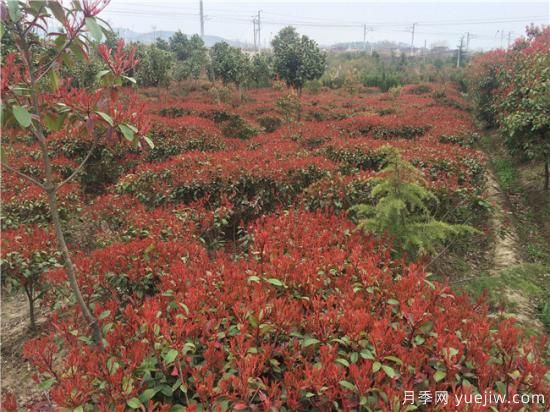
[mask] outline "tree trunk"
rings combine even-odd
[[[45,182],[42,188],[46,191],[52,220],[60,250],[64,259],[64,264],[72,291],[77,301],[84,316],[92,329],[92,335],[96,344],[100,345],[102,340],[99,324],[89,309],[81,294],[76,277],[76,273],[64,236],[61,225],[61,220],[59,214],[56,193],[55,179],[54,179],[46,141],[42,128],[42,122],[36,84],[33,67],[33,61],[29,49],[29,45],[25,42],[24,35],[20,33],[20,37],[22,41],[22,47],[17,46],[22,51],[30,79],[32,105],[38,120],[37,127],[32,128],[33,133],[40,146],[43,160],[45,178]],[[34,315],[34,306],[33,308],[33,317]]]
[[[32,288],[26,287],[25,288],[25,293],[26,293],[29,305],[29,311],[30,327],[31,331],[35,331],[36,330],[36,326],[35,311],[33,295]]]
[[[29,298],[29,308],[30,324],[31,330],[34,331],[36,330],[35,308],[35,307],[33,298]]]
[[[544,190],[549,190],[550,180],[550,159],[546,158],[544,162],[545,173],[545,177]]]
[[[55,189],[48,189],[47,192],[49,205],[59,247],[64,260],[64,266],[69,280],[70,286],[83,314],[92,330],[93,341],[97,344],[101,344],[101,334],[97,320],[91,312],[86,303],[80,291],[76,277],[76,271],[69,252],[62,229],[60,215],[59,217],[58,207]]]

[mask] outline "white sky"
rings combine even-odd
[[[283,27],[290,24],[323,45],[347,41],[363,41],[363,24],[369,28],[367,40],[389,40],[411,43],[411,25],[416,22],[415,46],[443,42],[452,47],[456,46],[463,34],[470,32],[470,49],[506,46],[509,31],[512,39],[524,33],[525,26],[530,23],[550,24],[549,1],[528,2],[512,1],[433,1],[429,2],[403,1],[299,1],[281,0],[276,2],[260,0],[252,1],[220,1],[204,0],[205,34],[219,36],[229,39],[253,42],[252,16],[262,9],[262,44],[266,43]],[[162,30],[174,31],[180,29],[186,34],[199,33],[199,0],[112,0],[102,15],[114,28],[126,28],[138,32],[148,32]]]

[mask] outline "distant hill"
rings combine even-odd
[[[119,34],[120,37],[129,42],[140,42],[146,44],[151,44],[158,38],[167,40],[174,35],[175,31],[166,31],[160,30],[143,33],[133,31],[129,29],[119,28],[115,28],[114,31]],[[206,47],[211,47],[216,43],[224,41],[235,47],[250,47],[250,45],[241,41],[225,39],[219,36],[211,35],[205,35],[203,39],[205,43]],[[190,37],[192,35],[186,34]]]

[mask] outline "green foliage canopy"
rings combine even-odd
[[[300,36],[293,27],[287,27],[282,29],[274,39],[272,43],[274,54],[274,68],[275,72],[289,87],[293,87],[300,93],[306,81],[318,79],[323,75],[326,65],[326,57],[325,53],[321,52],[316,42],[304,35]]]

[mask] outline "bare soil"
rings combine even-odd
[[[491,170],[488,171],[487,178],[487,195],[493,207],[493,212],[491,216],[491,225],[494,236],[494,244],[491,251],[493,264],[491,271],[494,273],[520,263],[518,242],[512,221],[512,214],[507,210],[506,203],[506,199],[499,186]]]
[[[489,170],[487,174],[487,194],[493,207],[493,212],[491,218],[491,226],[493,231],[494,237],[493,247],[491,251],[493,264],[490,273],[497,276],[500,271],[522,263],[521,254],[521,249],[519,245],[518,236],[515,230],[515,226],[514,217],[508,206],[506,196],[501,190],[492,170]],[[536,306],[532,300],[513,289],[513,285],[510,285],[504,289],[506,300],[512,304],[513,308],[513,313],[506,313],[505,316],[513,317],[537,330],[543,330],[544,326],[536,314],[537,310]]]
[[[1,332],[0,336],[1,364],[1,393],[10,392],[16,395],[19,407],[32,400],[38,400],[44,396],[39,389],[37,384],[32,380],[33,370],[29,362],[24,359],[22,352],[23,344],[30,338],[38,333],[46,318],[37,307],[36,311],[37,317],[37,331],[31,331],[29,325],[28,303],[23,292],[10,296],[1,296]]]

